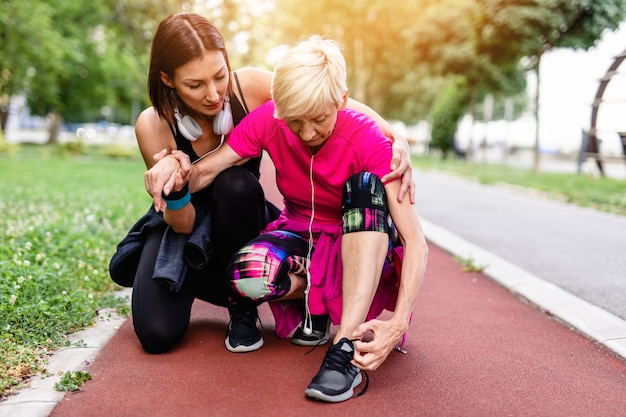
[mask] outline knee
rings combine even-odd
[[[281,298],[288,294],[291,287],[290,274],[302,275],[306,273],[306,252],[308,248],[308,242],[291,233],[282,231],[273,231],[261,235],[251,241],[236,253],[229,266],[228,272],[233,290],[236,295],[257,301],[268,301]]]
[[[342,206],[343,213],[344,233],[360,231],[378,231],[387,233],[389,229],[389,212],[386,193],[382,181],[375,175],[368,172],[356,174],[349,178],[344,186]]]
[[[181,336],[172,334],[163,330],[163,329],[158,326],[154,326],[149,324],[141,327],[134,323],[135,332],[145,352],[152,354],[159,354],[168,352],[175,343],[180,340]]]
[[[231,197],[236,201],[243,196],[252,196],[257,197],[262,189],[258,180],[250,171],[242,167],[235,166],[225,170],[215,178],[213,187],[215,195],[219,197],[220,200],[226,196]]]
[[[252,243],[243,247],[234,257],[229,267],[229,275],[232,288],[237,296],[260,302],[267,301],[279,298],[287,294],[290,288],[290,280],[272,279],[274,274],[279,275],[280,265],[275,262],[275,257],[270,248]]]
[[[343,206],[344,210],[354,208],[363,208],[376,207],[387,208],[387,202],[386,193],[382,181],[374,174],[367,172],[362,172],[351,176],[345,183],[343,191]]]

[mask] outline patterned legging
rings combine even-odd
[[[308,240],[300,235],[285,230],[275,230],[260,235],[249,242],[235,254],[229,266],[228,272],[236,294],[259,302],[273,300],[283,297],[289,292],[291,283],[288,273],[304,276],[309,266],[307,256],[309,248]],[[343,212],[343,234],[364,231],[378,231],[389,234],[389,248],[398,243],[397,233],[389,214],[386,195],[383,184],[376,175],[367,172],[353,175],[344,185],[342,206]]]

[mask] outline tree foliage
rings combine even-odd
[[[348,79],[351,96],[368,104],[386,117],[415,121],[426,114],[427,105],[423,107],[421,98],[432,97],[427,79],[428,71],[417,59],[416,55],[410,44],[414,26],[420,24],[420,14],[424,5],[431,2],[424,0],[353,0],[345,3],[333,0],[321,0],[313,2],[294,2],[287,0],[276,0],[276,20],[282,29],[282,41],[290,46],[313,34],[324,35],[335,39],[342,45],[348,66]]]
[[[253,66],[272,69],[266,59],[268,52],[279,43],[277,26],[273,16],[275,8],[273,0],[257,0],[253,1],[245,0],[213,0],[208,2],[199,2],[194,8],[197,12],[206,17],[213,22],[223,35],[228,50],[230,65],[234,69],[246,66]]]
[[[0,38],[2,45],[0,52],[0,96],[6,104],[10,95],[25,93],[31,113],[38,115],[56,114],[56,120],[79,122],[103,120],[128,123],[133,121],[132,110],[147,105],[146,84],[146,68],[151,37],[159,21],[168,14],[180,10],[182,2],[173,0],[108,0],[87,5],[79,0],[7,0],[0,7]],[[53,125],[50,138],[55,139]]]
[[[448,83],[465,78],[469,93],[463,105],[476,115],[483,96],[491,94],[500,102],[525,90],[525,72],[537,65],[543,52],[552,47],[590,48],[606,29],[614,29],[624,19],[626,0],[368,0],[295,2],[291,0],[194,0],[105,0],[85,6],[81,0],[5,0],[0,7],[0,96],[3,100],[17,93],[26,93],[33,112],[41,115],[55,109],[65,120],[81,122],[105,118],[125,123],[133,122],[133,112],[148,104],[145,83],[150,43],[158,22],[170,13],[192,9],[210,18],[224,34],[233,68],[245,65],[268,67],[267,52],[283,44],[292,45],[315,33],[335,38],[342,45],[348,66],[350,95],[368,104],[387,118],[412,123],[430,116],[433,105]]]
[[[61,70],[62,54],[59,47],[62,43],[62,36],[54,28],[53,23],[54,9],[48,4],[44,2],[30,2],[13,0],[4,2],[0,6],[0,67],[0,99],[6,107],[10,96],[27,88],[30,80],[34,74],[36,64],[45,57],[49,68],[54,72]],[[52,84],[49,89],[57,89]]]

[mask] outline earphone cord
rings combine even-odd
[[[209,151],[194,161],[193,160],[192,164],[196,164],[209,155],[217,151],[223,145],[225,136],[222,134],[221,136],[220,143],[217,147]]]
[[[311,186],[311,217],[308,229],[309,234],[307,260],[307,282],[305,292],[305,316],[303,322],[303,333],[307,335],[311,335],[313,328],[312,317],[309,308],[309,295],[311,284],[310,268],[311,264],[311,255],[313,247],[313,237],[312,226],[315,214],[314,197],[315,194],[313,178],[313,160],[315,155],[313,154],[311,158],[310,165],[309,175]]]

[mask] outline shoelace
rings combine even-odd
[[[361,370],[361,372],[365,377],[365,383],[363,389],[352,398],[356,398],[362,395],[367,391],[369,384],[369,377],[366,371],[365,370]]]
[[[353,356],[353,353],[344,351],[342,348],[343,343],[332,346],[327,353],[324,359],[324,366],[328,369],[343,372],[350,366],[350,362]]]

